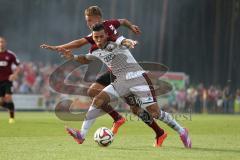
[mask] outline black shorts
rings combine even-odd
[[[7,94],[12,94],[12,82],[7,80],[5,81],[0,81],[0,97],[3,97]]]
[[[113,72],[108,71],[104,73],[96,79],[96,82],[104,86],[107,86],[117,78],[111,73]]]

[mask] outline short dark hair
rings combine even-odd
[[[99,31],[104,30],[104,27],[102,23],[98,23],[96,24],[92,27],[92,31]]]

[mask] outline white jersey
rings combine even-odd
[[[111,100],[117,97],[126,97],[129,95],[133,95],[139,99],[142,103],[142,107],[150,105],[153,103],[156,103],[156,99],[153,87],[152,86],[151,81],[148,77],[143,68],[139,65],[130,52],[125,46],[119,45],[116,43],[118,40],[115,42],[109,42],[104,49],[97,49],[90,53],[85,56],[89,59],[93,59],[97,58],[107,65],[108,67],[116,77],[113,83],[102,89],[109,94]]]
[[[130,52],[125,46],[119,45],[118,45],[114,42],[109,42],[105,48],[103,49],[99,49],[95,50],[91,53],[87,54],[87,56],[90,60],[93,57],[98,58],[104,63],[105,63],[112,72],[116,77],[118,79],[124,80],[124,79],[128,80],[129,79],[136,78],[140,76],[145,72],[143,69],[137,62]]]

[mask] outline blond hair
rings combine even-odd
[[[0,35],[0,39],[3,39],[5,41],[7,40],[3,37],[1,36]]]
[[[84,14],[85,12],[85,16],[98,16],[102,17],[102,13],[100,8],[97,6],[91,6],[86,9],[85,10]]]

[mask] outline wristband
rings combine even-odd
[[[77,55],[73,55],[74,60],[77,60],[79,56]]]
[[[118,45],[121,45],[122,41],[127,38],[124,37],[123,36],[119,37],[116,41],[117,46]]]

